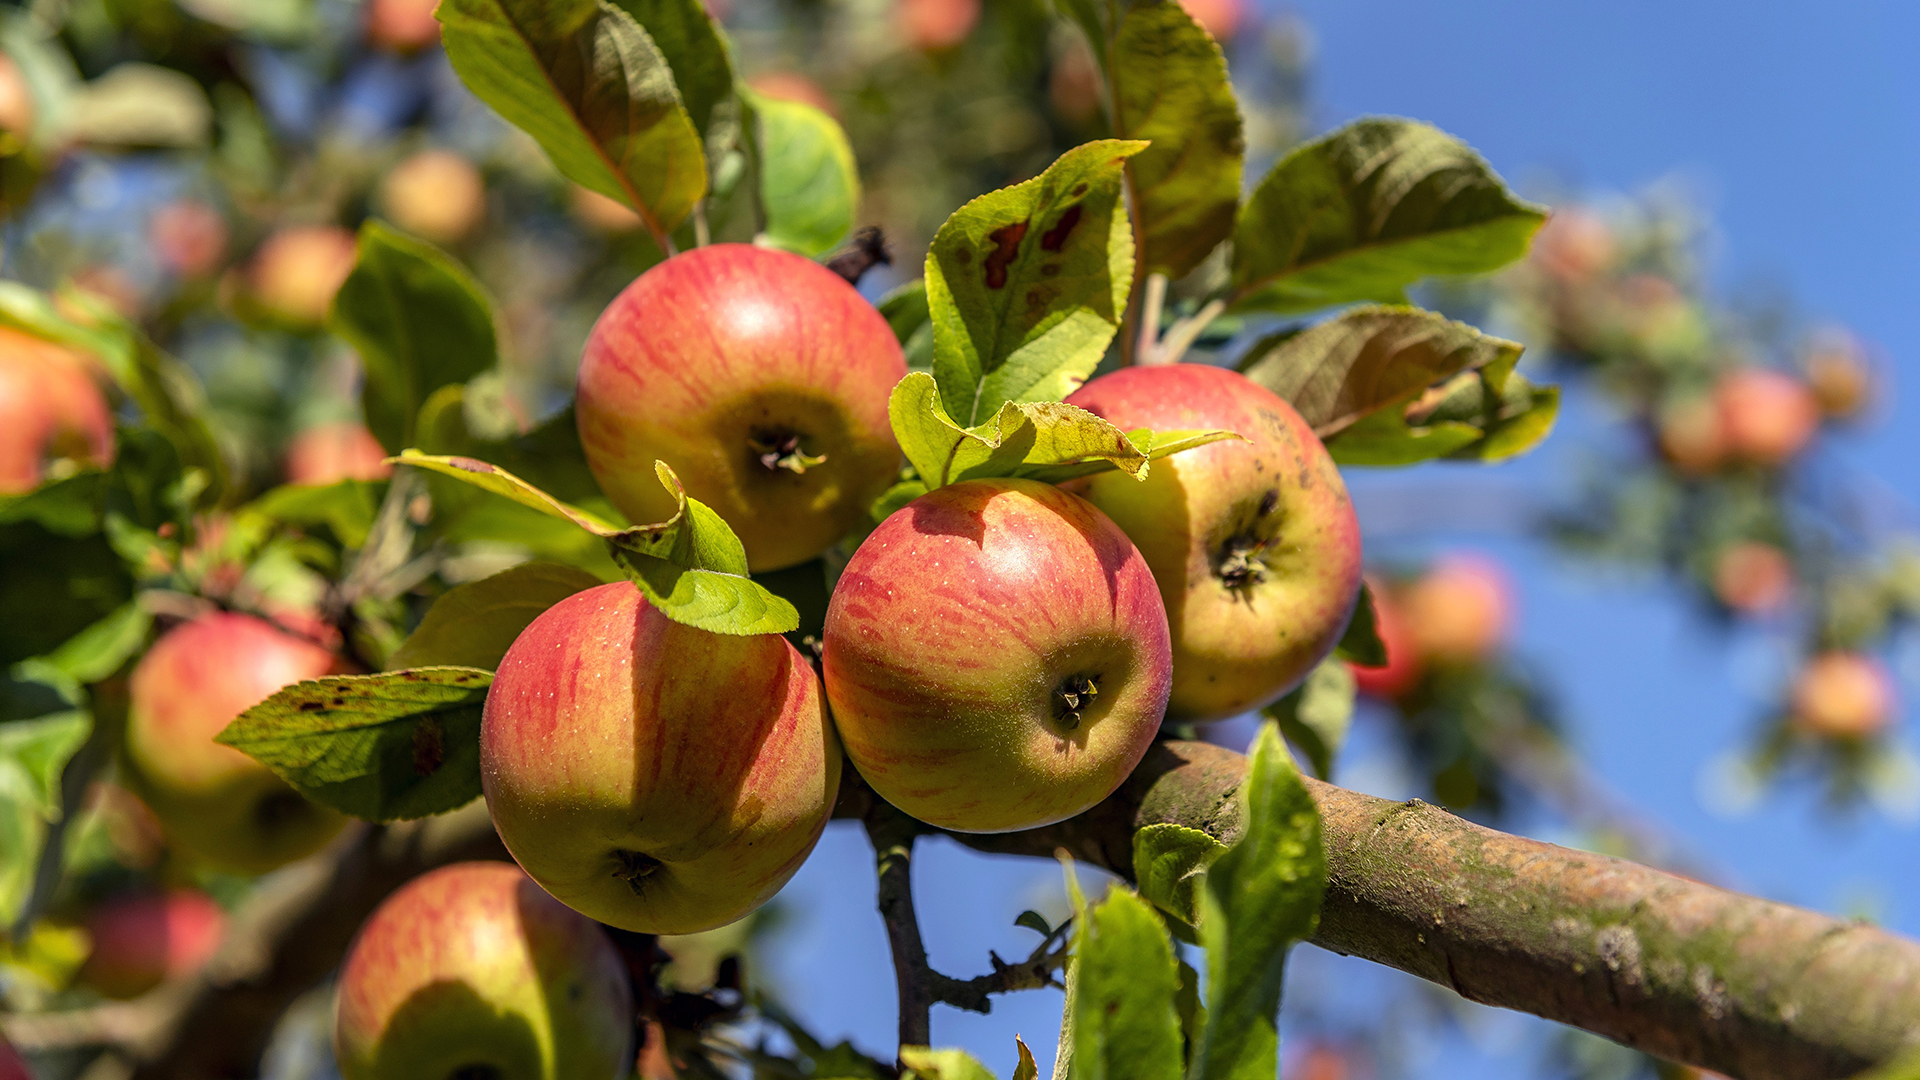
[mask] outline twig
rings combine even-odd
[[[930,1013],[933,999],[930,973],[911,890],[911,858],[914,841],[925,827],[879,798],[872,800],[862,821],[875,852],[878,883],[878,907],[887,931],[895,970],[899,1010],[898,1039],[899,1046],[924,1046],[930,1044]]]
[[[1163,273],[1156,272],[1149,275],[1146,280],[1134,362],[1139,365],[1151,365],[1161,362],[1155,357],[1160,335],[1160,325],[1169,278]]]
[[[1180,319],[1170,328],[1159,346],[1149,359],[1143,358],[1140,363],[1171,364],[1179,362],[1209,324],[1225,311],[1226,304],[1224,300],[1216,299],[1209,302],[1193,315]]]

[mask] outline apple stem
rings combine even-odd
[[[808,455],[800,447],[800,434],[783,432],[769,435],[756,435],[749,439],[748,446],[756,454],[761,465],[770,471],[784,469],[799,475],[811,467],[824,463],[827,459],[825,455]]]

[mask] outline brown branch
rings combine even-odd
[[[930,1013],[933,1000],[930,972],[911,891],[911,858],[913,843],[926,827],[878,798],[868,798],[862,820],[875,853],[878,884],[878,908],[887,931],[896,977],[898,1004],[898,1046],[925,1046],[930,1044]]]

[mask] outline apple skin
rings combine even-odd
[[[970,35],[982,12],[981,0],[896,0],[895,22],[903,38],[916,49],[928,52],[944,51],[960,45]]]
[[[1023,479],[966,481],[938,489],[890,515],[855,552],[834,590],[825,623],[823,663],[828,699],[849,758],[876,793],[906,813],[934,826],[964,832],[1002,832],[1036,827],[1072,817],[1112,794],[1145,753],[1164,715],[1173,665],[1165,610],[1147,562],[1117,526],[1089,503],[1059,488]],[[1093,679],[1098,693],[1076,718],[1065,720],[1060,690],[1075,677]]]
[[[1865,739],[1885,731],[1895,716],[1895,692],[1892,678],[1879,660],[1861,653],[1838,650],[1821,653],[1806,664],[1791,690],[1791,713],[1793,726],[1810,736],[1840,739]]]
[[[1806,446],[1819,426],[1821,411],[1813,392],[1802,382],[1781,372],[1748,366],[1728,373],[1716,384],[1714,395],[1730,454],[1737,459],[1764,467],[1778,467],[1788,462]]]
[[[207,894],[187,888],[157,893],[138,893],[109,899],[91,911],[86,924],[93,950],[81,970],[80,979],[109,998],[123,999],[135,998],[171,978],[182,978],[196,973],[218,950],[228,922],[224,909]]]
[[[1307,424],[1287,402],[1235,372],[1198,363],[1122,369],[1085,385],[1065,400],[1129,430],[1225,429],[1249,440],[1208,445],[1154,462],[1144,483],[1114,472],[1083,481],[1086,497],[1116,522],[1138,546],[1159,583],[1173,635],[1173,685],[1169,717],[1198,723],[1219,720],[1267,705],[1294,687],[1334,648],[1350,617],[1362,578],[1359,525],[1338,468]],[[1251,546],[1252,580],[1235,588],[1222,573],[1229,546]]]
[[[664,521],[676,506],[655,475],[656,458],[673,466],[689,495],[713,507],[739,535],[754,572],[785,568],[815,557],[864,520],[868,507],[896,480],[900,456],[887,413],[890,391],[907,372],[901,349],[882,315],[842,278],[818,264],[794,254],[740,244],[718,244],[680,254],[646,272],[623,291],[601,315],[586,344],[578,374],[577,418],[588,463],[608,498],[636,524]],[[797,436],[799,453],[826,459],[799,472],[762,462],[769,445]]]
[[[304,798],[252,757],[212,740],[238,715],[287,685],[345,671],[345,665],[330,651],[290,635],[254,616],[223,612],[197,618],[167,631],[137,664],[130,681],[130,708],[122,757],[128,785],[153,811],[174,847],[213,867],[247,873],[264,872],[318,851],[345,825],[345,818]]]
[[[384,209],[401,229],[437,243],[450,244],[464,238],[485,216],[487,207],[484,181],[478,169],[466,158],[449,150],[431,149],[417,152],[396,165],[381,181],[381,201]]]
[[[352,270],[358,255],[354,235],[340,228],[328,226],[296,226],[282,229],[268,238],[255,253],[250,269],[250,286],[257,301],[269,311],[291,324],[309,328],[318,327],[325,319],[334,297]]]
[[[48,461],[64,459],[80,464],[104,467],[112,461],[115,444],[113,419],[103,392],[93,379],[87,359],[73,351],[13,329],[0,327],[0,494],[16,494],[32,490],[46,478]]]
[[[174,273],[187,278],[203,278],[217,269],[227,250],[229,233],[225,219],[217,210],[203,202],[192,199],[181,199],[160,207],[149,221],[148,238],[160,262]]]
[[[481,757],[483,787],[497,832],[524,869],[560,901],[596,920],[640,933],[685,934],[719,927],[743,917],[772,897],[802,864],[825,827],[837,795],[842,757],[812,666],[782,637],[717,635],[674,622],[652,607],[632,583],[620,582],[580,592],[542,613],[519,636],[501,661],[482,716]]]
[[[285,461],[287,483],[302,485],[325,485],[348,479],[367,480],[384,479],[391,475],[391,466],[386,463],[387,452],[364,425],[352,420],[317,425],[301,431],[289,443]]]
[[[470,1077],[528,1080],[617,1080],[630,1074],[634,1006],[625,966],[602,929],[546,894],[519,869],[507,863],[471,862],[442,867],[413,880],[386,899],[361,928],[343,966],[336,1000],[334,1051],[344,1080],[460,1080]]]
[[[35,1080],[34,1074],[16,1049],[2,1037],[0,1037],[0,1080]]]
[[[416,52],[440,41],[440,27],[433,14],[439,0],[369,0],[366,9],[366,27],[369,40],[378,47],[403,54]]]
[[[1467,553],[1443,557],[1399,597],[1410,635],[1423,661],[1445,665],[1470,665],[1485,661],[1503,645],[1512,626],[1514,604],[1511,585],[1502,566],[1487,558]]]
[[[1394,591],[1380,581],[1369,579],[1374,607],[1376,632],[1387,652],[1387,663],[1379,668],[1349,663],[1359,693],[1382,700],[1398,701],[1416,686],[1424,671],[1420,652]]]
[[[0,131],[9,132],[23,142],[32,136],[37,110],[33,96],[24,73],[10,56],[0,55]]]
[[[1714,560],[1712,585],[1716,597],[1730,610],[1750,615],[1761,615],[1777,610],[1790,598],[1794,584],[1794,573],[1791,560],[1779,547],[1763,542],[1743,540],[1727,546]]]

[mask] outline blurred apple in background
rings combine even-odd
[[[1718,470],[1727,458],[1727,441],[1719,409],[1711,397],[1701,395],[1670,402],[1659,409],[1656,422],[1656,441],[1661,455],[1681,474],[1694,477],[1704,477]]]
[[[1244,20],[1246,12],[1246,0],[1180,0],[1181,5],[1194,20],[1218,42],[1224,43],[1232,39],[1237,33]]]
[[[1804,362],[1808,384],[1822,412],[1835,419],[1850,419],[1861,413],[1870,402],[1875,388],[1873,374],[1862,346],[1845,331],[1829,331],[1815,341]]]
[[[789,71],[773,71],[759,74],[747,80],[748,86],[761,95],[779,100],[792,101],[810,105],[837,118],[839,111],[831,95],[814,80],[801,73]]]
[[[377,480],[389,477],[392,470],[385,460],[388,454],[363,423],[356,421],[338,421],[305,428],[290,441],[286,456],[286,481],[291,484],[310,485],[325,485],[348,479]]]
[[[1779,609],[1790,596],[1794,578],[1791,560],[1778,546],[1762,542],[1740,541],[1727,546],[1714,561],[1713,587],[1716,597],[1730,609],[1746,614],[1763,614]]]
[[[1888,727],[1894,718],[1895,694],[1893,680],[1884,666],[1873,656],[1836,649],[1815,656],[1802,670],[1791,692],[1792,721],[1799,730],[1816,737],[1860,739],[1876,735]]]
[[[439,244],[452,244],[465,236],[487,215],[486,192],[481,173],[467,158],[442,148],[419,151],[396,165],[381,181],[381,205],[386,214],[402,230]]]
[[[82,354],[13,329],[0,326],[0,494],[15,494],[31,490],[44,480],[65,475],[83,466],[104,467],[113,460],[115,442],[113,419],[104,394],[95,381],[92,362]]]
[[[334,226],[295,226],[284,228],[270,236],[255,253],[249,270],[249,284],[254,298],[271,313],[302,327],[317,327],[324,321],[335,295],[353,268],[356,258],[356,243],[353,234]]]
[[[576,218],[595,231],[611,233],[631,232],[641,227],[642,221],[638,214],[620,201],[587,188],[575,185],[572,190],[572,209]]]
[[[1723,376],[1715,387],[1714,395],[1729,454],[1735,459],[1759,466],[1777,467],[1789,461],[1804,448],[1818,427],[1821,412],[1817,401],[1807,385],[1784,373],[1760,367],[1741,367]]]
[[[90,913],[86,925],[93,948],[80,973],[80,979],[107,997],[125,999],[139,996],[166,981],[194,975],[217,951],[227,928],[227,914],[214,899],[197,890],[175,889],[170,891],[124,895],[104,901]]]
[[[440,41],[440,27],[433,14],[439,0],[368,0],[366,11],[366,27],[369,40],[378,47],[397,52],[408,53],[421,50]]]
[[[1549,273],[1570,285],[1588,280],[1610,268],[1619,254],[1610,227],[1597,215],[1578,206],[1555,210],[1535,238],[1531,251],[1532,259]]]
[[[1348,664],[1354,675],[1358,692],[1383,700],[1398,700],[1417,684],[1423,669],[1418,645],[1409,628],[1395,591],[1379,579],[1368,578],[1368,585],[1373,599],[1376,633],[1387,651],[1387,663],[1379,668]]]
[[[1082,37],[1076,35],[1072,37],[1054,61],[1049,74],[1049,100],[1055,112],[1063,118],[1078,124],[1089,124],[1099,115],[1102,105],[1103,84],[1096,60]]]
[[[225,219],[217,210],[201,201],[182,198],[159,208],[149,222],[148,236],[160,261],[175,274],[188,278],[204,277],[218,268],[226,252],[229,234]]]
[[[0,1037],[0,1080],[35,1080],[34,1075],[20,1055],[4,1037]]]
[[[1503,644],[1511,627],[1513,611],[1512,589],[1504,569],[1492,561],[1478,555],[1458,554],[1444,557],[1403,592],[1401,602],[1411,637],[1423,659],[1446,664],[1471,664],[1485,660]]]
[[[916,49],[931,52],[953,48],[966,40],[981,15],[981,0],[896,0],[894,13],[896,25],[904,39]]]
[[[0,129],[11,133],[23,141],[31,136],[36,112],[34,100],[23,72],[12,58],[0,52]]]

